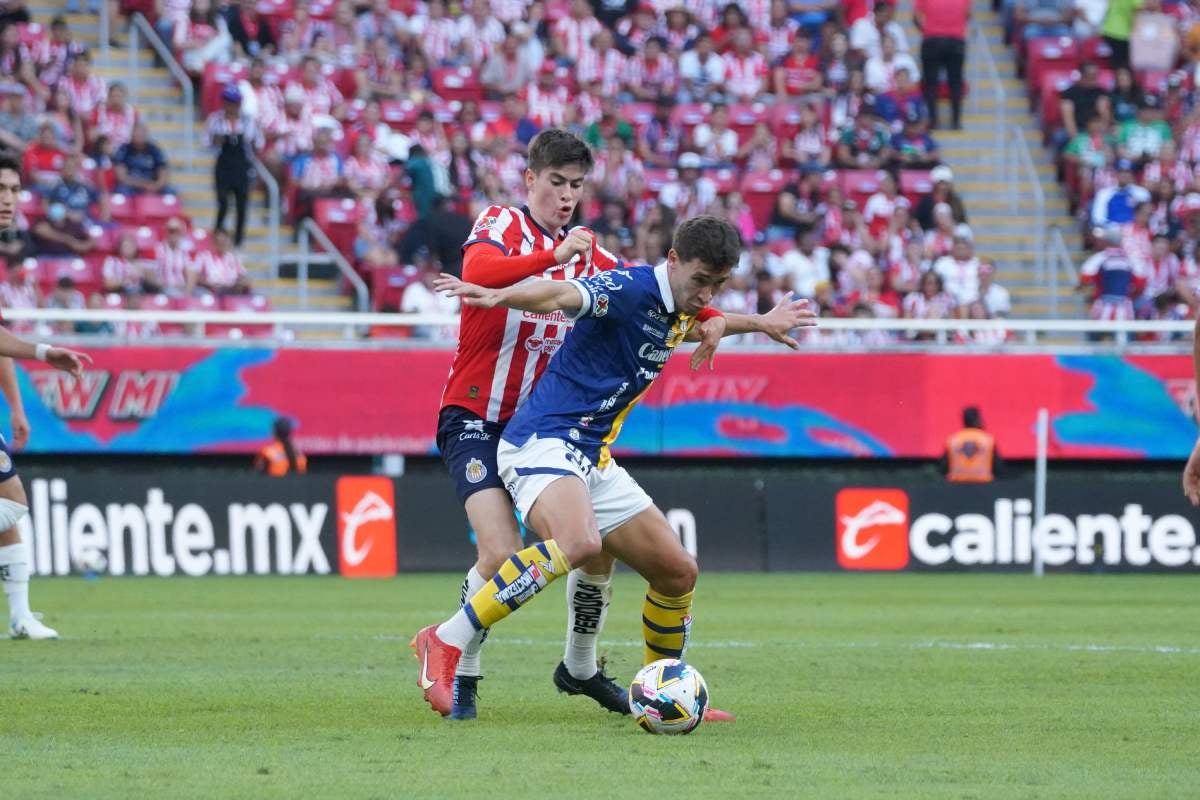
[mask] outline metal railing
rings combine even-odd
[[[268,197],[268,227],[270,274],[273,279],[278,279],[281,253],[280,246],[281,204],[281,192],[279,183],[257,156],[253,156],[253,164],[258,177],[262,182]]]
[[[112,22],[110,18],[108,3],[103,0],[99,1],[99,45],[102,58],[107,61],[110,51],[111,29]]]
[[[1039,319],[943,320],[837,318],[820,320],[819,327],[793,333],[803,342],[798,357],[808,352],[961,352],[972,349],[988,353],[1005,352],[1143,351],[1183,353],[1191,350],[1190,336],[1195,323],[1188,321],[1098,321],[1087,319]],[[457,327],[457,314],[422,314],[270,311],[264,312],[5,309],[5,320],[14,323],[32,322],[50,327],[55,323],[109,323],[115,330],[126,324],[144,325],[148,323],[191,329],[177,337],[158,334],[147,338],[117,332],[61,335],[45,334],[48,339],[86,344],[130,344],[153,347],[190,344],[203,339],[206,343],[247,344],[261,347],[340,346],[453,348],[453,337],[419,340],[384,337],[363,340],[369,328]],[[272,336],[231,341],[226,333],[205,334],[205,325],[258,329],[271,327]],[[785,352],[776,344],[763,341],[747,344],[724,342],[722,349]],[[878,341],[854,335],[873,333],[917,334],[931,339]],[[304,332],[326,333],[319,342],[304,338]],[[1147,334],[1156,338],[1151,341],[1130,340]],[[976,339],[964,338],[976,333],[989,335]]]
[[[974,56],[981,61],[987,74],[990,91],[996,106],[999,124],[994,132],[995,146],[1001,166],[1007,170],[1009,160],[1006,146],[1007,116],[1007,92],[982,27],[978,25],[971,25],[971,40],[968,57]],[[982,87],[974,86],[968,95],[968,107],[973,114],[979,114],[981,107]]]
[[[128,54],[129,86],[130,100],[134,105],[138,105],[140,84],[139,53],[143,36],[164,63],[169,73],[179,84],[182,92],[185,135],[184,149],[185,148],[184,160],[189,170],[194,164],[194,133],[196,109],[194,88],[190,78],[177,61],[170,49],[162,41],[145,16],[139,12],[130,16]],[[105,7],[105,0],[101,0],[101,5]]]
[[[1012,125],[1008,130],[1009,137],[1014,141],[1012,150],[1014,164],[1009,167],[1010,185],[1010,209],[1014,214],[1021,208],[1021,199],[1025,196],[1017,189],[1019,173],[1026,172],[1032,189],[1033,210],[1036,221],[1034,234],[1035,246],[1035,272],[1038,281],[1042,286],[1047,286],[1046,263],[1046,229],[1047,223],[1045,195],[1027,142],[1021,129]]]
[[[1049,230],[1046,254],[1046,264],[1049,275],[1051,294],[1050,308],[1052,317],[1058,317],[1058,297],[1060,285],[1059,280],[1060,271],[1066,274],[1068,285],[1072,287],[1079,286],[1079,277],[1077,269],[1060,227],[1054,224]]]
[[[299,306],[306,310],[308,305],[308,297],[309,265],[316,263],[333,263],[354,289],[356,296],[356,307],[360,313],[366,312],[369,307],[369,291],[365,283],[320,227],[309,217],[303,221],[299,234],[300,250],[298,256]],[[318,253],[313,251],[312,239],[326,252]]]

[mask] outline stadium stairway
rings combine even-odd
[[[1047,259],[1045,279],[1037,271],[1037,217],[1034,211],[1034,178],[1025,167],[1017,170],[1018,209],[1011,208],[1008,175],[995,133],[1003,126],[1016,127],[1026,143],[1046,203],[1047,243],[1051,225],[1061,228],[1068,252],[1074,260],[1084,250],[1076,222],[1069,214],[1066,194],[1056,180],[1053,160],[1042,144],[1042,131],[1029,106],[1022,82],[1017,76],[1015,56],[1003,41],[1002,22],[988,0],[973,0],[972,21],[988,44],[988,53],[980,53],[978,33],[968,41],[965,75],[971,93],[964,103],[963,130],[943,128],[934,132],[944,160],[954,171],[956,188],[963,199],[975,238],[976,255],[997,267],[997,281],[1010,291],[1014,318],[1046,318],[1051,316],[1051,289],[1048,279],[1052,261]],[[1060,274],[1057,297],[1057,316],[1080,317],[1082,305],[1065,275]],[[901,0],[899,18],[905,26],[914,57],[919,59],[920,36],[912,22],[912,0]],[[1016,142],[1009,140],[1009,163],[1022,163],[1014,160]],[[1000,82],[998,87],[988,65],[989,52]],[[948,104],[944,104],[939,118],[949,120]],[[1003,114],[997,103],[1004,103]]]
[[[121,81],[131,86],[131,101],[150,128],[152,138],[163,150],[171,164],[171,182],[178,193],[183,212],[197,227],[210,228],[215,220],[215,200],[212,181],[213,158],[204,148],[205,121],[197,108],[193,132],[194,156],[190,167],[186,158],[186,132],[181,89],[165,67],[159,66],[149,45],[145,43],[137,55],[138,91],[133,93],[127,39],[122,20],[113,25],[113,39],[122,46],[110,49],[106,59],[99,47],[99,17],[95,14],[66,14],[66,19],[75,39],[92,50],[96,73],[109,82]],[[293,278],[271,277],[269,232],[264,194],[260,191],[252,195],[247,222],[246,237],[240,252],[256,292],[267,297],[275,310],[299,310],[299,283]],[[341,291],[337,279],[310,279],[307,308],[316,311],[343,311],[352,309],[351,298]],[[41,0],[27,5],[34,20],[45,25],[63,10],[61,6]],[[289,259],[290,227],[284,226],[280,233],[283,262]],[[225,225],[232,229],[232,218],[228,218]]]

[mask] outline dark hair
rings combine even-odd
[[[22,170],[21,163],[10,151],[0,152],[0,171],[5,170],[10,170],[16,172],[19,176]]]
[[[720,271],[731,269],[739,260],[743,247],[742,237],[735,227],[728,221],[709,215],[700,215],[684,222],[676,230],[672,242],[672,246],[681,262],[687,262],[698,259],[706,265]]]
[[[283,417],[278,417],[273,424],[273,432],[275,437],[280,443],[284,450],[288,460],[289,468],[289,472],[295,472],[298,467],[297,457],[294,446],[291,440],[292,424],[290,420]]]
[[[536,174],[547,168],[578,165],[586,172],[590,172],[594,164],[594,158],[588,145],[578,137],[562,129],[548,128],[537,134],[530,143],[528,150],[528,168]]]
[[[971,406],[963,409],[962,418],[964,427],[971,428],[982,428],[982,420],[980,412],[977,407]]]

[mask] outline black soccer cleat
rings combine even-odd
[[[560,662],[553,675],[553,683],[559,691],[571,695],[585,695],[593,699],[602,707],[608,711],[625,715],[631,714],[627,690],[620,686],[604,673],[602,668],[598,668],[593,676],[585,680],[577,679],[570,674],[564,662]]]
[[[453,720],[475,720],[477,715],[476,702],[478,682],[483,678],[475,676],[456,676],[454,680],[453,693],[453,702],[451,710],[447,718]]]

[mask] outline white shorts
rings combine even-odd
[[[652,505],[652,499],[623,468],[612,461],[603,469],[597,469],[578,447],[560,439],[550,438],[539,439],[536,434],[519,447],[501,439],[497,451],[499,474],[523,520],[527,520],[528,513],[541,493],[553,482],[561,477],[575,475],[584,482],[589,492],[599,532],[604,536]],[[542,532],[551,537],[554,532]]]

